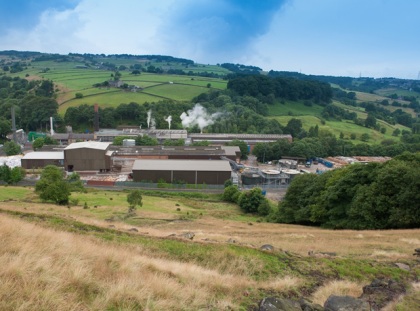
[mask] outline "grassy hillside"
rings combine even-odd
[[[394,125],[391,125],[381,120],[376,120],[382,127],[386,128],[385,134],[375,130],[360,126],[349,120],[335,121],[337,120],[325,120],[321,114],[323,109],[324,108],[318,105],[306,106],[301,102],[285,102],[284,104],[278,103],[269,106],[269,117],[274,119],[284,126],[286,126],[289,120],[296,118],[301,120],[304,129],[308,131],[310,127],[318,125],[319,129],[329,131],[337,137],[343,132],[345,139],[350,139],[350,134],[356,134],[356,139],[353,141],[357,143],[363,142],[360,140],[361,134],[368,133],[370,137],[370,142],[374,143],[386,139],[398,140],[400,138],[392,136],[392,133],[396,128],[409,130],[408,128],[398,124]],[[357,107],[347,106],[338,102],[334,102],[333,104],[342,108],[356,113],[358,118],[366,120],[367,114],[362,107]]]
[[[124,218],[127,208],[126,193],[94,190],[86,194],[72,194],[81,201],[78,205],[70,208],[40,203],[30,188],[7,187],[7,191],[0,191],[0,233],[3,238],[0,253],[0,273],[2,280],[0,287],[0,309],[9,310],[19,309],[32,310],[50,309],[65,310],[251,310],[264,296],[297,297],[302,295],[322,304],[330,294],[360,296],[362,287],[377,277],[391,278],[407,285],[420,273],[411,252],[420,241],[420,230],[378,231],[332,231],[315,228],[257,222],[254,216],[244,215],[237,206],[219,201],[218,196],[200,194],[200,198],[164,193],[143,196],[144,204],[135,217]],[[412,286],[407,296],[399,302],[402,311],[420,306],[416,296],[419,288]],[[412,267],[411,273],[395,267],[394,262],[404,262]],[[308,250],[318,254],[322,252],[335,252],[335,256],[308,256]],[[273,252],[260,251],[259,246],[269,243],[275,247]],[[191,231],[196,235],[193,240],[183,239],[178,236]],[[82,208],[86,201],[88,209]]]
[[[131,74],[132,70],[128,69],[120,71],[121,75],[120,81],[129,85],[134,85],[140,88],[135,92],[109,87],[93,87],[93,85],[112,79],[113,71],[93,68],[75,68],[85,64],[78,62],[66,62],[38,61],[31,63],[27,70],[10,75],[14,76],[27,77],[27,79],[50,79],[56,84],[57,101],[60,105],[59,112],[63,115],[68,107],[98,103],[102,108],[109,107],[115,107],[122,103],[136,102],[140,104],[165,99],[177,101],[188,101],[202,93],[207,92],[212,89],[225,89],[227,84],[226,80],[196,76],[160,74],[143,72],[139,75]],[[146,64],[175,69],[183,69],[197,74],[205,72],[220,74],[229,73],[226,69],[213,65],[191,65],[186,68],[176,63],[157,63],[149,62]],[[119,66],[123,65],[127,67],[140,62],[135,60],[125,59],[102,60],[111,62]],[[76,93],[81,93],[84,98],[76,98]]]

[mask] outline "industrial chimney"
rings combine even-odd
[[[99,130],[99,108],[97,103],[95,103],[94,106],[95,115],[94,116],[94,129],[97,133]]]
[[[54,135],[53,124],[53,117],[50,117],[50,135],[53,136]]]

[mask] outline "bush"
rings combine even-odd
[[[21,149],[20,145],[12,141],[5,143],[3,149],[7,156],[16,155],[20,154],[21,153]]]
[[[262,203],[267,200],[264,196],[263,197],[262,190],[259,188],[255,188],[251,190],[240,194],[240,195],[238,199],[238,203],[241,209],[246,212],[249,213],[259,213],[259,208]],[[261,209],[264,210],[264,207]]]
[[[238,188],[236,186],[232,185],[225,188],[222,197],[224,201],[237,203],[237,200],[240,194],[240,192]]]

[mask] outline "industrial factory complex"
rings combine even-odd
[[[252,185],[283,185],[288,183],[291,177],[295,172],[288,174],[279,170],[261,170],[243,165],[241,161],[241,153],[239,147],[224,145],[235,140],[240,140],[245,142],[250,150],[259,142],[272,142],[282,139],[292,140],[291,135],[245,134],[190,134],[185,130],[165,130],[130,128],[122,129],[100,129],[93,134],[78,134],[78,142],[71,142],[72,133],[64,134],[50,134],[61,144],[56,146],[46,146],[40,150],[26,153],[21,160],[22,167],[29,169],[41,168],[51,164],[61,167],[68,172],[78,172],[82,175],[97,176],[98,179],[108,176],[126,174],[129,181],[138,182],[159,183],[157,182],[216,185],[223,185],[227,179],[237,184]],[[169,139],[175,140],[184,139],[185,146],[135,146],[135,137],[146,135],[157,139],[160,143]],[[122,146],[112,145],[112,141],[119,136],[126,137]],[[209,141],[210,146],[194,146],[193,142]]]

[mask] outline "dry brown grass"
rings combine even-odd
[[[339,256],[355,258],[365,258],[388,261],[392,260],[412,258],[414,248],[420,247],[420,229],[392,230],[366,230],[362,231],[348,230],[329,230],[313,227],[267,223],[247,222],[220,219],[208,215],[189,221],[179,221],[153,222],[146,224],[138,225],[139,234],[146,233],[151,236],[165,237],[171,234],[179,234],[188,231],[196,233],[194,241],[205,243],[225,243],[231,238],[244,245],[258,247],[264,244],[270,244],[277,248],[301,255],[308,255],[308,251],[319,252],[335,252]],[[67,217],[71,217],[79,221],[97,226],[108,227],[109,223],[99,219],[89,210],[85,210],[81,207],[76,207],[69,210],[59,206],[21,202],[0,202],[0,208],[21,211],[37,213],[54,214]],[[161,212],[145,211],[139,210],[138,215],[152,219],[175,218],[170,214],[165,215]],[[125,231],[134,226],[121,222],[114,222],[116,229]],[[115,210],[123,210],[127,207],[108,207]],[[107,207],[99,207],[98,211]]]
[[[360,284],[360,283],[343,280],[336,280],[329,282],[320,287],[313,293],[312,297],[312,301],[318,304],[323,305],[330,295],[340,295],[338,296],[345,295],[355,297],[359,297],[362,293],[362,287],[367,284]]]
[[[238,302],[248,288],[263,288],[274,291],[290,289],[300,285],[299,279],[290,277],[280,278],[261,283],[252,280],[241,274],[227,273],[221,274],[218,269],[207,269],[193,264],[173,261],[145,254],[140,246],[119,246],[97,241],[96,239],[64,232],[59,232],[32,224],[8,216],[0,215],[0,226],[0,310],[183,310],[223,310],[227,308],[238,309]],[[238,257],[237,264],[241,264]]]

